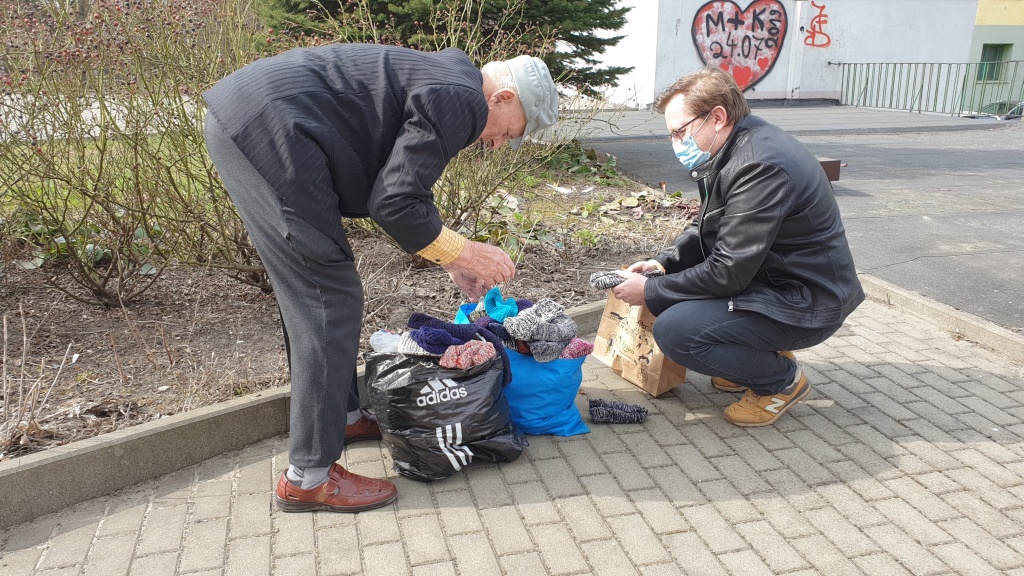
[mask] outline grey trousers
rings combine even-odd
[[[212,115],[207,113],[205,131],[207,149],[257,251],[273,286],[283,325],[291,379],[290,443],[289,463],[300,468],[329,466],[339,458],[343,450],[347,411],[358,409],[359,401],[355,378],[364,303],[362,286],[348,246],[343,247],[299,217],[278,195],[225,133]]]

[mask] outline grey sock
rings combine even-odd
[[[569,341],[578,335],[578,326],[570,317],[562,313],[549,320],[538,322],[533,332],[532,340],[561,341]]]
[[[793,393],[801,377],[802,371],[798,368],[794,378],[793,382],[785,388],[778,393],[788,395]]]
[[[362,417],[362,411],[359,409],[347,412],[346,425],[351,425],[359,421]]]
[[[330,467],[314,467],[300,468],[290,465],[286,475],[289,481],[303,489],[307,490],[317,486],[325,482],[328,478]]]
[[[533,339],[533,333],[538,323],[538,316],[532,307],[515,316],[504,319],[504,325],[509,334],[515,339],[527,341]]]
[[[549,362],[559,358],[562,352],[568,344],[569,340],[560,342],[540,340],[536,340],[528,342],[528,344],[532,355],[537,362]]]

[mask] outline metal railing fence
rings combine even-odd
[[[1024,101],[1024,61],[1009,61],[973,63],[842,63],[842,80],[841,103],[845,105],[958,115],[976,112],[983,106],[1002,100]]]

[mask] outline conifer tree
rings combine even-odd
[[[545,60],[553,76],[559,83],[592,95],[596,88],[612,85],[619,76],[630,71],[631,67],[600,67],[597,59],[609,47],[617,44],[623,36],[606,36],[625,26],[627,8],[618,6],[618,0],[258,0],[261,18],[267,26],[290,33],[333,37],[339,40],[394,44],[429,50],[453,46],[466,50],[474,57],[510,57],[520,54],[536,55]],[[459,28],[482,30],[483,46],[463,46],[464,37]]]

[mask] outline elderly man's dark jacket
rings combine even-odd
[[[478,139],[486,124],[488,109],[482,90],[482,74],[464,53],[454,48],[431,53],[380,45],[339,44],[321,47],[296,49],[251,63],[227,76],[203,95],[213,116],[262,176],[268,181],[289,208],[347,249],[339,218],[370,216],[408,252],[417,252],[431,243],[443,227],[430,190],[452,157]]]
[[[666,268],[667,275],[646,280],[645,301],[656,316],[681,300],[727,298],[732,309],[753,311],[787,324],[810,328],[834,326],[843,321],[864,299],[832,187],[815,157],[795,139],[755,115],[740,119],[723,148],[710,160],[689,174],[698,183],[701,205],[697,221],[655,258]]]

